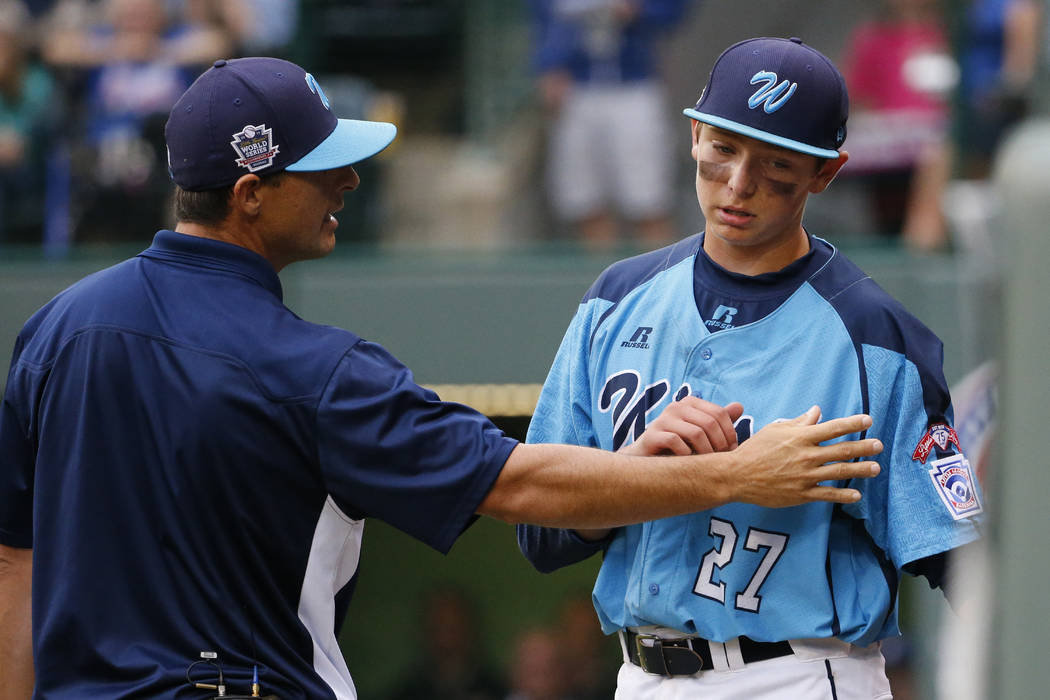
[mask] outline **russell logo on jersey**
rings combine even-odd
[[[735,316],[738,312],[737,308],[723,305],[719,305],[716,309],[711,319],[705,321],[705,325],[711,328],[722,329],[729,329],[734,327],[733,320]]]
[[[623,341],[620,346],[624,348],[650,349],[648,342],[649,336],[653,331],[653,327],[638,327],[629,340]]]

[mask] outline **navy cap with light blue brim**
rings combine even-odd
[[[398,129],[391,123],[337,118],[317,79],[296,64],[270,57],[249,57],[217,61],[189,87],[172,108],[165,129],[170,174],[174,182],[183,189],[195,191],[222,188],[248,173],[263,175],[284,170],[306,172],[345,167],[375,155],[392,143]]]
[[[303,172],[327,170],[354,164],[377,154],[386,148],[395,138],[397,131],[396,126],[390,123],[359,120],[340,119],[332,133],[313,149],[297,161],[284,167],[286,171]]]
[[[794,151],[824,158],[836,158],[845,140],[849,106],[848,92],[843,76],[826,56],[796,38],[785,39],[763,37],[738,42],[724,51],[715,62],[706,85],[695,107],[682,110],[685,115],[704,123]]]

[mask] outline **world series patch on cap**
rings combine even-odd
[[[695,107],[683,110],[684,114],[701,122],[799,152],[825,158],[836,158],[845,140],[848,114],[848,93],[843,76],[828,58],[797,38],[756,38],[739,42],[724,51],[714,64],[708,81]]]
[[[277,58],[253,57],[217,61],[190,86],[173,107],[165,128],[170,174],[175,183],[186,190],[207,190],[231,185],[244,174],[277,172],[283,170],[299,172],[326,170],[353,164],[382,151],[396,136],[396,127],[390,123],[336,118],[327,98],[314,76],[295,64]]]

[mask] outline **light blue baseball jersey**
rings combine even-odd
[[[868,413],[874,420],[867,434],[884,442],[880,476],[848,484],[863,493],[861,502],[843,507],[822,502],[778,510],[737,504],[618,529],[607,543],[589,543],[567,530],[520,526],[517,534],[522,551],[541,571],[551,570],[605,550],[593,597],[605,633],[627,626],[658,624],[721,642],[740,635],[763,641],[834,636],[861,645],[898,633],[896,618],[898,577],[905,566],[948,551],[979,537],[980,492],[953,430],[950,398],[941,368],[942,345],[938,338],[827,242],[811,237],[811,253],[779,273],[752,278],[723,271],[702,252],[702,234],[669,247],[611,265],[586,294],[566,333],[540,397],[528,436],[530,442],[570,443],[614,450],[635,439],[673,401],[689,394],[723,405],[739,400],[745,409],[736,427],[741,441],[777,419],[794,418],[816,403],[826,418]]]

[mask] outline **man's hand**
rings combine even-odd
[[[742,444],[733,454],[743,459],[727,481],[730,491],[729,500],[746,502],[768,507],[786,507],[812,501],[851,503],[860,499],[859,490],[817,485],[824,481],[838,481],[875,476],[880,472],[876,462],[854,462],[848,461],[882,452],[882,443],[874,439],[841,442],[830,445],[820,445],[826,441],[867,429],[872,423],[870,416],[858,415],[818,423],[821,411],[815,406],[798,418],[768,425]]]
[[[643,456],[704,454],[732,450],[737,447],[737,438],[734,423],[743,413],[742,404],[735,402],[724,407],[694,396],[688,396],[672,403],[651,423],[637,440],[619,450],[620,453]]]
[[[733,423],[743,414],[743,406],[736,401],[724,407],[694,396],[687,396],[680,400],[673,402],[649,425],[638,439],[617,451],[622,454],[643,456],[704,454],[732,450],[737,447],[737,437]],[[583,539],[593,541],[604,539],[611,529],[582,529],[575,532]]]

